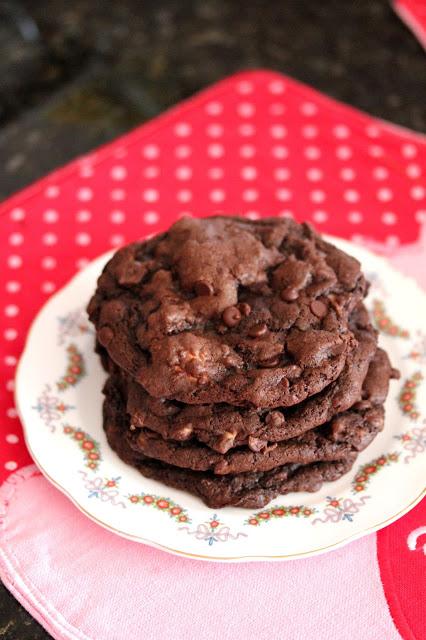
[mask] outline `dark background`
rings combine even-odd
[[[387,0],[195,0],[0,0],[0,199],[28,184],[52,169],[132,128],[220,78],[242,69],[264,67],[281,71],[372,114],[426,133],[426,60],[424,51],[391,9]],[[38,640],[50,637],[0,585],[0,640]]]

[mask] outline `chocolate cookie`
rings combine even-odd
[[[324,482],[336,480],[351,469],[358,454],[352,452],[344,459],[336,461],[315,463],[306,465],[287,464],[267,472],[243,473],[235,475],[217,476],[210,472],[200,472],[182,469],[157,461],[137,452],[130,447],[127,438],[129,424],[123,400],[117,388],[111,385],[108,389],[104,407],[104,427],[109,444],[117,453],[123,461],[139,469],[144,476],[157,480],[176,488],[185,490],[198,496],[211,508],[219,508],[229,505],[255,509],[263,507],[275,497],[291,492],[302,491],[314,492],[319,490]]]
[[[131,427],[145,427],[160,434],[166,440],[186,441],[192,439],[202,442],[220,453],[225,453],[232,448],[247,445],[254,451],[261,451],[271,443],[295,437],[330,420],[336,413],[345,411],[358,401],[365,399],[365,408],[384,403],[392,370],[387,355],[380,349],[376,351],[376,335],[370,324],[366,329],[354,329],[359,346],[348,358],[344,369],[338,379],[318,394],[293,407],[270,411],[239,408],[224,404],[213,404],[196,406],[152,398],[137,384],[126,378],[127,411],[131,420]],[[113,374],[114,379],[121,374],[116,370]]]
[[[348,356],[357,346],[357,341],[348,327],[348,316],[366,293],[367,286],[357,261],[323,240],[306,225],[300,225],[288,219],[270,219],[255,221],[235,218],[217,217],[204,219],[180,219],[167,233],[145,242],[135,243],[118,251],[105,268],[98,282],[98,288],[88,307],[89,315],[96,328],[98,341],[107,351],[111,359],[156,398],[168,398],[191,404],[227,403],[238,406],[269,408],[291,406],[324,389],[341,374]]]

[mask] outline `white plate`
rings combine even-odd
[[[372,285],[367,305],[383,329],[379,340],[401,372],[401,381],[392,381],[386,408],[386,425],[384,430],[360,456],[353,470],[336,482],[327,484],[316,494],[298,493],[276,499],[266,508],[257,512],[230,507],[215,511],[205,506],[198,498],[144,477],[121,461],[107,444],[101,422],[102,390],[105,375],[93,350],[94,337],[83,309],[94,290],[98,275],[111,253],[98,258],[47,302],[32,325],[17,372],[16,401],[30,452],[42,472],[90,518],[119,535],[182,555],[209,560],[236,561],[297,558],[322,553],[385,526],[405,513],[421,499],[425,490],[426,398],[417,391],[426,368],[426,335],[421,329],[426,317],[426,297],[416,284],[395,271],[382,259],[350,243],[332,240],[339,246],[359,259]]]

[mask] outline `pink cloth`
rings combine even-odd
[[[180,558],[118,537],[100,528],[84,516],[31,466],[16,473],[3,485],[1,492],[7,504],[1,516],[0,543],[0,569],[6,585],[55,638],[62,640],[126,640],[142,638],[168,640],[201,638],[205,640],[276,639],[301,640],[401,640],[388,613],[379,572],[374,535],[361,539],[344,548],[316,558],[282,563],[217,564]]]
[[[401,19],[413,33],[417,38],[424,48],[426,48],[426,0],[394,0],[394,9]]]

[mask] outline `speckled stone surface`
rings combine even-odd
[[[390,8],[388,0],[371,0],[367,2],[343,2],[336,0],[298,2],[194,0],[183,3],[179,0],[121,0],[108,6],[88,0],[20,0],[10,0],[0,3],[0,159],[2,169],[0,199],[5,197],[73,158],[117,136],[215,81],[238,70],[260,67],[275,69],[372,114],[426,133],[426,80],[424,51]],[[49,637],[4,588],[0,587],[0,640],[41,640]]]

